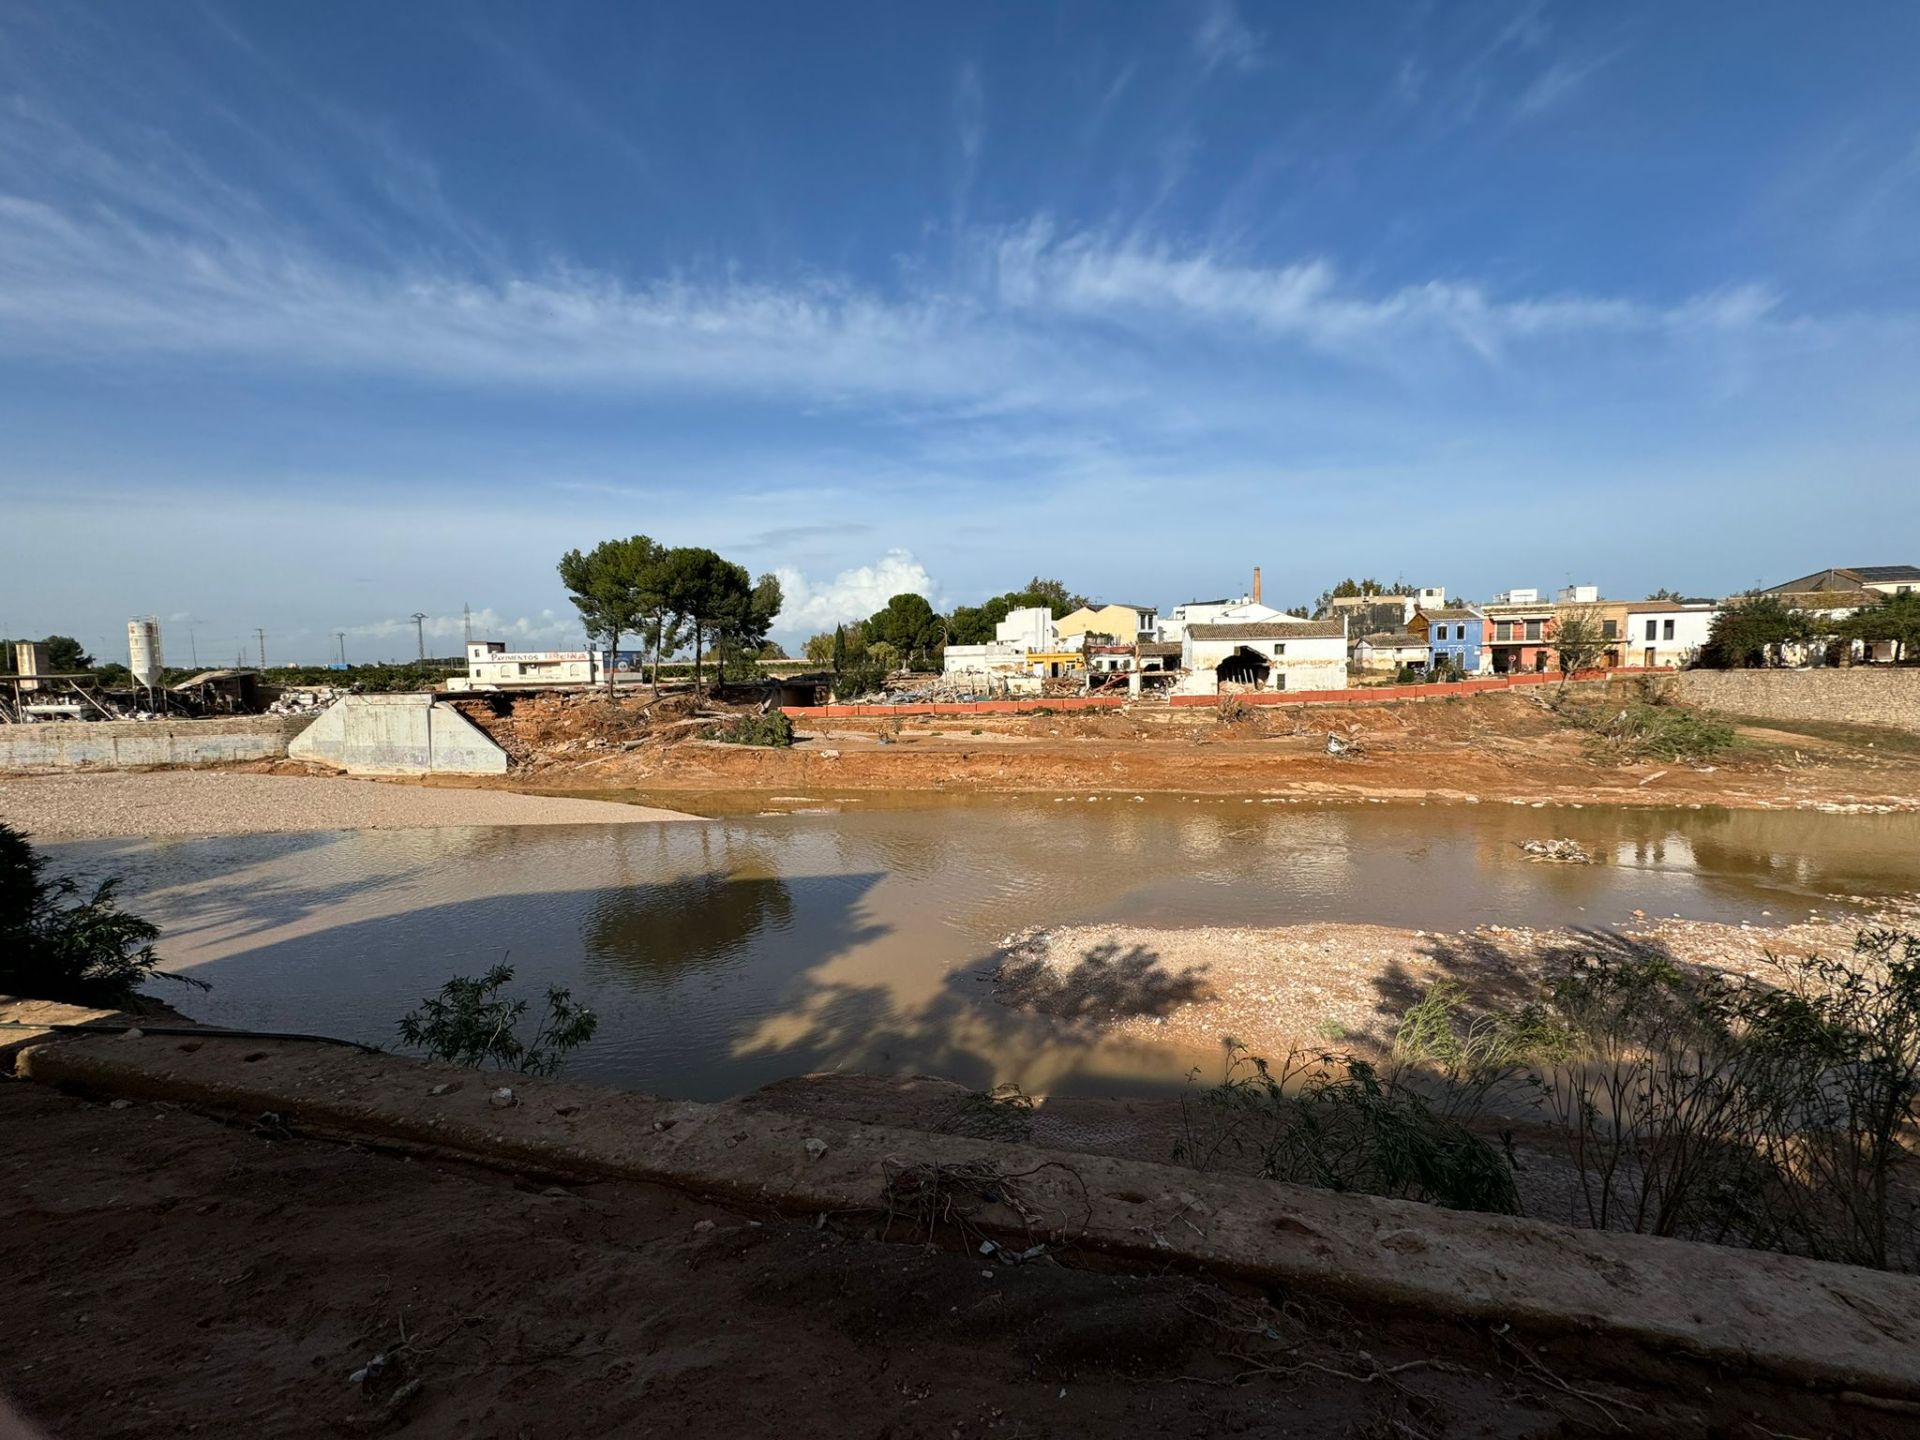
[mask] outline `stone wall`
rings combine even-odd
[[[1687,704],[1729,713],[1767,719],[1828,721],[1885,726],[1920,733],[1920,668],[1831,667],[1805,670],[1682,671],[1671,677],[1676,697]]]
[[[153,766],[182,766],[286,757],[289,744],[311,721],[312,716],[251,716],[225,719],[73,722],[0,725],[0,772]]]

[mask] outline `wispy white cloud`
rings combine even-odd
[[[1725,332],[1760,325],[1775,308],[1778,298],[1763,286],[1746,284],[1665,307],[1633,299],[1569,295],[1500,299],[1471,282],[1434,280],[1374,294],[1343,283],[1333,263],[1317,258],[1274,267],[1240,263],[1208,249],[1180,249],[1150,239],[1085,232],[1060,235],[1044,220],[1001,235],[988,257],[998,298],[1012,308],[1051,310],[1087,318],[1161,324],[1171,319],[1193,327],[1219,327],[1307,344],[1317,349],[1361,358],[1392,342],[1445,338],[1484,358],[1493,359],[1515,343],[1589,334]]]
[[[1265,60],[1265,38],[1246,23],[1233,0],[1208,0],[1193,36],[1193,48],[1203,70],[1210,74],[1224,66],[1243,73],[1259,69]]]
[[[775,627],[784,634],[797,635],[816,633],[842,623],[864,619],[883,607],[892,596],[912,592],[935,600],[939,591],[926,568],[906,549],[889,550],[877,563],[845,569],[829,579],[813,579],[793,568],[775,570],[786,600]]]
[[[1584,87],[1591,77],[1618,58],[1618,52],[1610,52],[1582,61],[1556,60],[1548,65],[1526,88],[1515,103],[1515,114],[1521,118],[1534,117],[1558,106]]]
[[[1323,257],[1263,265],[1208,246],[1180,246],[1139,232],[1063,231],[1042,219],[1012,229],[969,232],[960,271],[885,293],[830,276],[786,284],[674,276],[639,285],[569,267],[493,280],[422,268],[392,274],[348,266],[258,227],[229,234],[175,232],[110,209],[74,209],[0,193],[0,353],[62,359],[163,355],[232,358],[438,382],[589,386],[627,392],[764,392],[829,401],[898,397],[924,403],[1023,407],[1041,401],[1075,408],[1138,397],[1112,388],[1125,367],[1090,355],[1072,328],[1085,322],[1172,321],[1227,341],[1303,346],[1363,363],[1389,353],[1395,340],[1440,340],[1489,360],[1520,343],[1633,332],[1651,336],[1762,325],[1775,301],[1764,286],[1745,285],[1663,306],[1635,298],[1560,294],[1506,298],[1471,280],[1437,279],[1373,292],[1348,281]]]

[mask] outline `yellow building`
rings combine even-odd
[[[1119,604],[1109,604],[1097,607],[1081,607],[1055,622],[1055,631],[1062,644],[1077,642],[1087,635],[1107,636],[1115,643],[1132,644],[1142,637],[1151,639],[1157,618],[1157,610],[1152,607],[1138,607]]]

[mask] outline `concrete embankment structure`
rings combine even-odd
[[[0,725],[0,772],[202,765],[286,757],[291,743],[312,722],[309,716],[262,716],[229,719],[71,722]]]
[[[268,1113],[296,1132],[478,1162],[529,1176],[635,1179],[788,1214],[888,1214],[959,1166],[1001,1175],[1026,1212],[953,1192],[973,1230],[1022,1249],[1038,1240],[1137,1263],[1230,1276],[1337,1297],[1358,1306],[1509,1325],[1522,1334],[1561,1333],[1643,1347],[1667,1363],[1687,1357],[1733,1372],[1873,1397],[1882,1407],[1906,1408],[1920,1395],[1920,1279],[1751,1251],[1460,1212],[1142,1162],[740,1107],[675,1102],[561,1082],[479,1074],[329,1046],[207,1033],[187,1036],[130,1033],[51,1038],[24,1049],[16,1064],[22,1077],[97,1096],[171,1102],[248,1118]]]
[[[448,704],[428,693],[344,696],[323,712],[287,749],[290,757],[325,764],[359,775],[464,774],[502,774],[508,769],[508,756],[489,736]]]

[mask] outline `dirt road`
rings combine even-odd
[[[1473,1328],[1357,1314],[1299,1297],[1236,1292],[1184,1276],[1123,1274],[1058,1264],[984,1268],[976,1255],[879,1240],[884,1216],[851,1217],[827,1227],[726,1210],[673,1192],[637,1185],[555,1186],[280,1135],[270,1122],[230,1127],[179,1109],[86,1104],[26,1083],[0,1081],[0,1124],[10,1141],[0,1164],[0,1373],[14,1403],[62,1440],[178,1434],[781,1437],[1323,1435],[1547,1437],[1624,1420],[1637,1434],[1895,1434],[1895,1418],[1761,1385],[1709,1383],[1663,1359],[1552,1339],[1528,1348]]]

